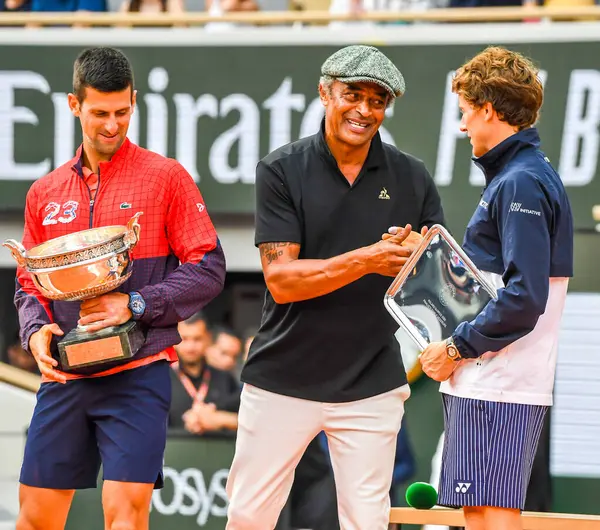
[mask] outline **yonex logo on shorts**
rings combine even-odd
[[[455,482],[456,485],[455,490],[456,493],[462,493],[464,494],[468,492],[472,484],[473,483],[463,482]]]

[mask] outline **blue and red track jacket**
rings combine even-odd
[[[180,341],[176,323],[186,319],[202,308],[222,291],[225,274],[225,258],[201,194],[189,173],[177,162],[137,146],[127,139],[110,161],[100,163],[98,188],[94,198],[83,178],[81,146],[73,159],[34,183],[27,194],[23,243],[27,250],[50,239],[90,228],[113,225],[125,225],[136,212],[144,212],[139,220],[141,227],[140,241],[133,250],[133,274],[120,288],[119,292],[139,291],[147,304],[140,322],[147,332],[145,344],[131,361],[92,375],[105,375],[162,359],[177,360],[172,346]],[[42,296],[35,286],[29,273],[20,267],[17,271],[15,302],[18,311],[22,344],[28,352],[30,336],[45,324],[56,322],[65,333],[76,327],[81,303],[51,301]],[[52,354],[58,360],[57,347],[53,342]]]

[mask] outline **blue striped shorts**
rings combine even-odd
[[[463,398],[442,394],[444,410],[445,434],[438,498],[438,505],[456,508],[466,506],[491,506],[523,510],[534,458],[548,407],[542,406],[495,402]]]

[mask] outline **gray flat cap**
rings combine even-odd
[[[398,97],[403,95],[405,91],[405,81],[397,67],[380,51],[375,47],[363,45],[351,45],[338,50],[323,63],[321,70],[322,75],[332,77],[344,83],[369,82],[375,83],[386,89],[392,97]]]

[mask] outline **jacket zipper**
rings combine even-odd
[[[90,214],[89,229],[93,228],[93,215],[95,202],[98,195],[100,184],[100,167],[98,167],[98,183],[93,199],[92,196],[91,190],[89,187],[86,182],[90,199],[89,204],[90,210]]]

